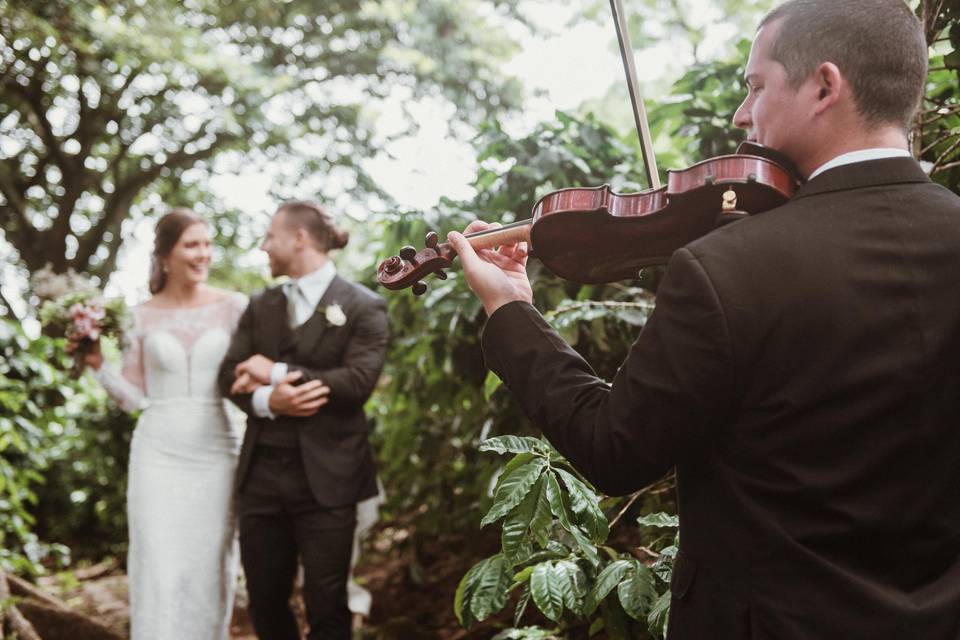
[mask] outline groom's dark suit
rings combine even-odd
[[[299,553],[305,569],[304,593],[312,638],[349,638],[349,620],[345,587],[349,564],[356,503],[377,493],[374,464],[367,437],[369,426],[362,407],[373,390],[385,360],[388,326],[384,299],[336,275],[321,298],[313,315],[297,328],[289,327],[286,296],[279,286],[254,296],[240,321],[221,369],[220,388],[228,395],[236,365],[257,353],[288,365],[289,372],[302,371],[302,382],[318,379],[330,388],[329,402],[311,417],[260,418],[253,411],[250,394],[229,396],[249,417],[240,457],[237,480],[240,503],[241,549],[250,592],[255,625],[261,639],[297,637],[287,603]],[[346,319],[340,327],[333,323],[339,314],[328,314],[331,305],[339,305]]]
[[[670,639],[855,640],[957,640],[960,629],[960,198],[931,182],[912,158],[891,158],[837,167],[811,180],[790,203],[718,230],[675,253],[658,292],[656,309],[609,388],[527,303],[513,302],[492,313],[482,338],[486,359],[557,448],[602,489],[615,495],[633,491],[677,467],[681,546],[673,571]]]

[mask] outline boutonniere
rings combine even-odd
[[[347,317],[342,308],[339,304],[335,303],[327,306],[325,310],[325,317],[328,323],[334,326],[342,326],[347,322]]]

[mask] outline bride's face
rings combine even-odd
[[[185,284],[198,284],[206,281],[208,277],[211,258],[211,242],[209,228],[205,223],[195,223],[184,230],[179,239],[166,260],[169,281]]]

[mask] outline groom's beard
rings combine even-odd
[[[286,262],[274,256],[269,256],[269,264],[272,277],[276,277],[288,275],[289,271],[289,264]]]

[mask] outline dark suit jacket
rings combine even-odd
[[[482,338],[487,360],[550,439],[599,488],[613,495],[632,492],[677,467],[681,550],[674,568],[670,639],[732,638],[789,639],[958,639],[960,631],[960,198],[930,182],[912,158],[873,160],[833,169],[813,179],[786,205],[717,230],[674,253],[658,293],[657,307],[610,387],[601,381],[528,304],[512,303],[492,314]]]
[[[294,352],[296,357],[287,361],[290,371],[303,371],[303,382],[320,378],[330,389],[330,401],[311,418],[278,417],[276,421],[256,416],[252,409],[251,394],[229,396],[248,416],[248,424],[239,460],[237,486],[242,491],[253,451],[263,430],[285,425],[297,429],[304,467],[312,491],[319,504],[331,507],[352,504],[377,494],[374,463],[368,440],[368,426],[363,407],[373,390],[384,364],[388,337],[388,327],[385,300],[365,288],[336,276],[319,302],[315,314],[300,327],[301,340],[292,345],[293,334],[288,325],[286,297],[279,286],[253,296],[241,319],[221,368],[219,383],[224,394],[228,396],[235,365],[258,353],[278,362],[283,352]],[[335,327],[326,320],[325,309],[335,303],[341,306],[346,316],[345,325]]]

